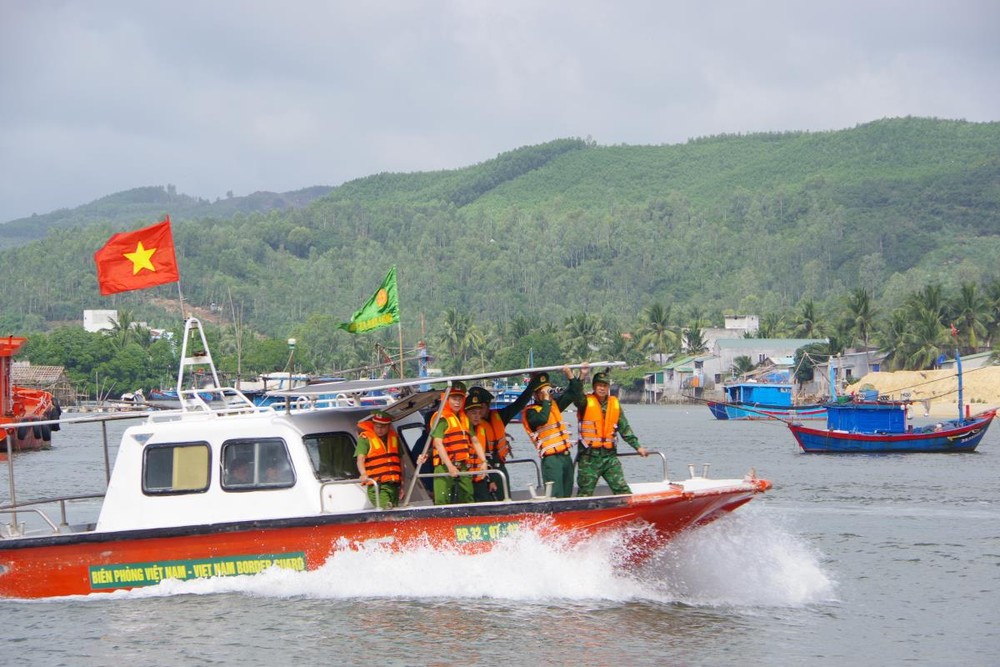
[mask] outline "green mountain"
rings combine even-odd
[[[238,212],[246,213],[280,211],[303,207],[333,190],[328,186],[316,186],[288,193],[257,192],[247,196],[218,199],[214,202],[177,193],[174,185],[141,187],[113,194],[74,209],[62,209],[46,214],[37,214],[0,224],[0,249],[20,246],[45,237],[51,230],[72,227],[83,227],[104,221],[130,228],[136,220],[160,218],[167,212],[176,220],[205,217],[228,218]]]
[[[628,325],[652,302],[668,303],[676,312],[700,312],[717,324],[726,311],[765,313],[790,309],[802,300],[831,301],[862,285],[889,304],[932,280],[948,286],[993,275],[1000,250],[1000,124],[913,118],[886,119],[842,131],[710,136],[675,146],[601,146],[578,139],[564,139],[511,151],[463,169],[407,174],[378,174],[333,188],[302,191],[302,207],[199,201],[158,188],[164,200],[135,202],[139,191],[118,194],[83,207],[0,226],[20,225],[23,241],[33,219],[48,236],[0,253],[5,271],[0,280],[0,323],[27,331],[78,318],[84,308],[129,308],[153,324],[177,318],[160,304],[177,300],[177,288],[168,286],[103,298],[98,294],[92,254],[115,232],[147,225],[169,212],[174,222],[184,300],[193,305],[224,304],[257,331],[280,337],[310,317],[344,322],[372,293],[390,266],[397,265],[403,331],[438,331],[446,309],[471,313],[476,322],[504,323],[520,316],[555,322],[586,311]]]

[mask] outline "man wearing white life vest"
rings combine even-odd
[[[548,374],[543,372],[535,375],[532,380],[536,387],[533,395],[534,403],[525,408],[522,417],[522,425],[536,448],[541,459],[542,477],[544,482],[553,482],[553,496],[559,498],[571,497],[573,489],[573,462],[571,453],[572,443],[571,432],[563,418],[562,411],[582,396],[582,381],[575,377],[567,366],[562,369],[569,381],[568,389],[557,399],[552,401],[550,384]]]
[[[368,483],[372,480],[378,482],[379,500],[378,506],[382,509],[389,509],[398,505],[399,491],[402,481],[402,470],[399,438],[391,423],[391,417],[383,411],[375,411],[367,418],[358,423],[359,433],[355,453],[361,483],[369,485],[367,491],[371,504],[376,505],[375,486]]]
[[[604,477],[613,494],[628,494],[632,492],[625,479],[616,448],[616,436],[620,436],[643,457],[648,456],[648,451],[640,445],[627,420],[617,398],[610,395],[610,379],[607,373],[599,372],[594,375],[592,383],[593,392],[575,401],[577,407],[581,450],[578,459],[578,496],[591,496],[600,477]],[[581,379],[587,375],[588,368],[585,364],[581,370]]]

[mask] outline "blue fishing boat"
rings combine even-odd
[[[788,423],[789,428],[804,452],[811,453],[972,452],[979,445],[996,413],[995,408],[971,417],[963,407],[961,359],[956,355],[958,374],[958,418],[917,428],[907,424],[906,401],[883,400],[863,393],[827,404],[827,424],[825,429],[810,428],[796,423]]]
[[[726,397],[726,401],[708,401],[708,407],[715,418],[722,420],[783,419],[822,419],[827,416],[826,407],[821,404],[793,404],[793,385],[789,382],[757,382],[749,381],[728,384],[723,387]]]

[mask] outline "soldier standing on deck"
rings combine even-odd
[[[575,378],[567,365],[563,370],[569,381],[568,389],[558,399],[552,400],[548,373],[536,373],[531,380],[536,387],[534,394],[534,403],[525,408],[522,418],[522,424],[536,448],[541,459],[542,477],[544,482],[553,482],[552,496],[559,498],[571,497],[573,488],[573,463],[571,454],[572,440],[569,429],[562,417],[562,411],[582,396],[582,379]]]
[[[628,494],[633,493],[625,479],[616,448],[616,436],[619,435],[643,457],[648,456],[648,451],[640,445],[627,420],[617,398],[610,395],[610,379],[606,371],[594,374],[592,383],[593,392],[575,401],[578,412],[580,439],[580,454],[578,458],[578,496],[592,496],[599,478],[603,477],[607,482],[613,494]],[[581,370],[581,379],[587,375],[588,368],[585,364]]]

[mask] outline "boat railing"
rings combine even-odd
[[[67,501],[100,499],[104,498],[105,493],[97,493],[39,499],[0,506],[0,514],[11,515],[11,522],[2,524],[1,538],[19,537],[25,535],[24,522],[18,522],[18,514],[24,513],[35,514],[51,528],[53,534],[58,534],[68,526],[66,506]],[[59,504],[60,522],[57,526],[42,509],[35,506],[42,505],[55,504]]]
[[[503,501],[510,501],[509,481],[504,471],[499,469],[489,468],[485,471],[475,470],[458,471],[457,476],[465,476],[474,477],[484,475],[491,477],[500,477],[503,489]],[[430,479],[448,477],[452,477],[451,472],[445,472],[437,473],[432,472],[428,473],[417,473],[416,479]],[[401,502],[401,506],[405,506],[409,505],[410,497],[408,496]]]
[[[532,458],[513,458],[505,461],[505,465],[509,466],[516,463],[529,463],[533,465],[535,469],[536,479],[536,488],[543,488],[542,479],[542,474],[539,460]]]
[[[663,452],[656,450],[646,450],[649,456],[655,455],[660,458],[662,465],[662,482],[669,482],[667,461],[666,456]],[[616,454],[620,457],[641,456],[638,451],[633,450],[631,451],[620,451]],[[578,457],[574,466],[574,479],[578,478]]]
[[[181,412],[197,412],[209,414],[224,415],[243,414],[270,409],[256,405],[245,394],[232,387],[209,388],[185,389],[178,393]],[[176,411],[163,411],[163,415],[176,415]],[[206,401],[203,394],[210,394],[211,399]],[[156,420],[153,416],[159,413],[150,413],[151,417]]]

